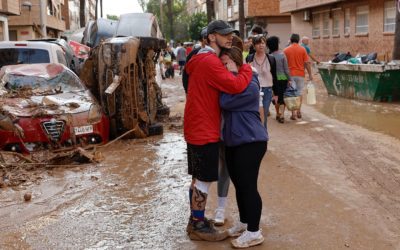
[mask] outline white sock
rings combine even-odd
[[[261,235],[261,231],[259,230],[255,232],[252,232],[247,230],[248,233],[251,237],[256,238],[260,236]]]
[[[223,209],[225,209],[227,198],[228,197],[218,197],[218,208]]]

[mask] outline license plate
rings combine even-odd
[[[91,125],[86,125],[88,126],[74,127],[74,129],[75,135],[79,135],[84,134],[93,133],[93,126]]]

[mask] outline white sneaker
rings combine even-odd
[[[232,244],[234,248],[246,248],[258,245],[264,242],[264,238],[261,233],[261,231],[254,232],[250,232],[246,230],[237,238],[231,241]]]
[[[228,235],[232,237],[236,237],[242,234],[247,228],[247,224],[242,222],[238,221],[234,226],[228,229]]]
[[[224,225],[225,220],[224,211],[225,211],[224,208],[218,208],[215,210],[214,225],[216,226],[220,226]]]

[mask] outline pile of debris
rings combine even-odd
[[[99,163],[102,159],[101,153],[94,148],[90,149],[86,149],[79,147],[73,148],[50,151],[49,150],[45,151],[36,152],[29,155],[25,155],[15,152],[0,151],[0,188],[11,186],[17,186],[28,181],[33,181],[39,178],[38,174],[44,170],[56,167],[73,167],[80,164]]]

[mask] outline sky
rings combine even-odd
[[[103,0],[103,17],[106,18],[107,14],[111,15],[115,15],[119,16],[120,14],[131,13],[142,13],[143,11],[137,0]],[[99,10],[99,14],[100,16],[100,12]]]

